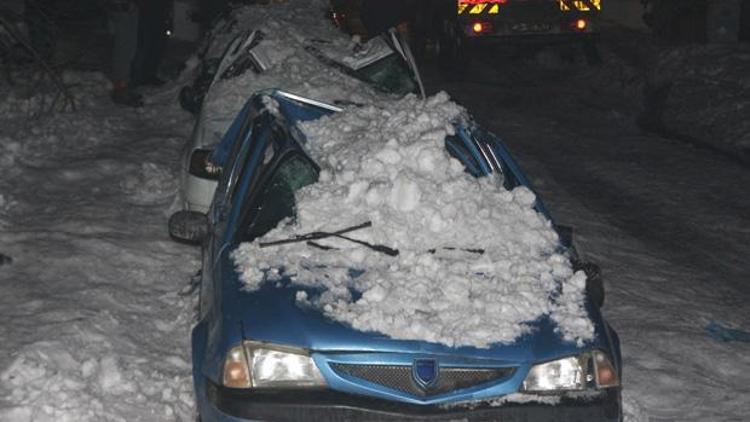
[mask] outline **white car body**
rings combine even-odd
[[[183,152],[181,186],[180,191],[182,202],[182,209],[205,213],[209,209],[217,184],[216,180],[199,177],[190,172],[191,160],[194,153],[199,150],[209,150],[219,143],[234,119],[229,118],[202,107],[190,139]],[[214,83],[223,72],[234,60],[242,49],[251,43],[257,34],[257,30],[244,37],[240,35],[232,41],[227,49],[228,53],[224,56],[214,79]],[[210,88],[205,97],[208,98],[211,94]]]
[[[220,142],[221,138],[231,124],[231,120],[209,120],[201,113],[189,142],[187,143],[183,153],[182,162],[181,189],[182,209],[205,213],[209,209],[218,181],[199,177],[190,173],[190,164],[192,155],[198,150],[211,149]]]

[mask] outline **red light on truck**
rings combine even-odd
[[[490,22],[482,21],[475,21],[466,29],[471,32],[467,35],[480,35],[490,33],[493,31],[493,27]]]

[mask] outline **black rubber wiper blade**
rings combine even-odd
[[[319,231],[295,236],[294,238],[268,242],[260,242],[258,247],[263,248],[295,243],[306,242],[311,245],[326,250],[334,249],[336,248],[320,245],[313,241],[333,237],[353,242],[390,256],[399,256],[399,250],[382,245],[378,245],[345,236],[343,235],[358,230],[371,227],[373,222],[368,221],[364,223],[333,232],[323,232]]]
[[[459,251],[482,255],[485,253],[485,249],[473,249],[449,247],[443,247],[439,249],[450,251]],[[438,249],[433,248],[428,250],[429,253],[434,254],[438,252]]]
[[[375,251],[394,257],[400,255],[398,250],[384,245],[374,244],[345,236],[341,235],[334,235],[330,237],[334,237],[342,239],[355,243],[356,243],[369,248]]]
[[[334,232],[313,232],[301,235],[297,235],[293,238],[267,242],[260,242],[258,247],[263,248],[287,244],[304,242],[342,235],[354,231],[371,227],[373,222],[369,221],[359,225],[353,226]]]

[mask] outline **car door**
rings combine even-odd
[[[221,142],[226,149],[223,167],[224,171],[208,214],[209,228],[211,234],[203,248],[203,268],[201,284],[200,305],[200,318],[205,317],[211,309],[212,305],[215,301],[217,273],[217,259],[227,247],[227,230],[233,209],[242,196],[240,192],[241,181],[248,172],[252,173],[257,165],[258,150],[262,147],[270,136],[270,123],[272,119],[268,113],[257,114],[255,110],[248,107],[238,117],[242,123],[235,132],[233,138],[225,139]]]

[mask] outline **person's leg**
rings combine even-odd
[[[151,0],[142,6],[139,13],[138,46],[133,68],[133,80],[136,85],[149,85],[160,84],[158,77],[158,70],[166,43],[166,24],[169,14],[168,6],[171,2],[164,0]]]
[[[228,0],[201,0],[201,23],[205,30],[210,30],[214,20],[227,10],[229,6]]]
[[[739,42],[750,42],[750,0],[742,0],[740,15]]]
[[[404,21],[404,16],[409,13],[406,9],[411,9],[411,2],[408,2],[407,7],[402,4],[402,0],[363,0],[361,14],[361,19],[368,33],[368,37],[374,37],[385,32],[390,28],[398,25]]]
[[[131,91],[130,77],[133,61],[137,47],[138,13],[136,9],[123,6],[120,10],[115,10],[110,13],[110,18],[114,29],[112,71],[113,90],[112,95],[113,100],[117,103],[136,106],[140,106],[140,98]]]
[[[45,58],[48,58],[54,55],[56,25],[53,17],[55,4],[54,0],[25,0],[25,19],[28,29],[32,48],[41,56]]]
[[[147,80],[153,84],[159,84],[164,83],[158,77],[158,72],[164,54],[168,39],[166,33],[171,10],[172,2],[168,0],[154,0],[154,3],[157,7],[154,13],[154,20],[151,29],[151,38],[152,46],[146,58],[144,69]]]
[[[144,64],[146,60],[146,56],[149,48],[150,48],[148,35],[149,19],[151,16],[150,10],[152,6],[151,2],[142,2],[143,4],[139,7],[138,14],[137,41],[137,48],[132,62],[131,79],[134,86],[141,85],[145,77]]]

